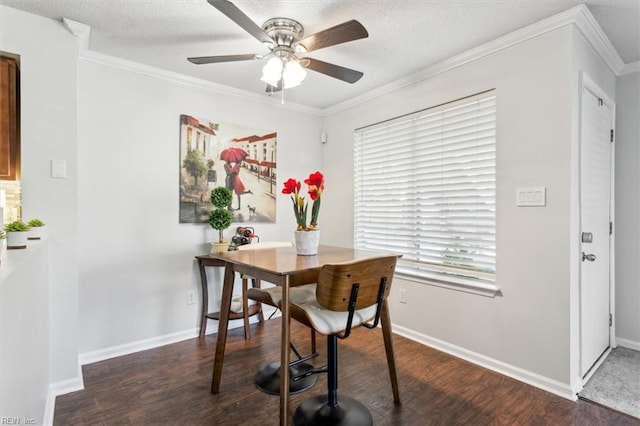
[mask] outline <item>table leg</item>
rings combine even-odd
[[[282,298],[281,309],[282,315],[281,338],[280,391],[280,426],[286,426],[288,421],[288,411],[289,379],[290,373],[289,369],[290,341],[290,310],[288,301],[289,299],[289,276],[286,276],[282,287]]]
[[[200,260],[198,260],[201,281],[202,291],[202,308],[201,317],[200,332],[199,337],[204,339],[206,332],[208,307],[208,285],[205,267],[204,263]]]
[[[394,399],[395,404],[400,404],[400,399],[397,374],[393,348],[391,324],[387,300],[384,300],[381,312],[381,323],[384,341],[387,360]]]
[[[219,391],[226,342],[229,319],[230,308],[234,281],[234,270],[232,264],[228,263],[225,266],[225,270],[220,310],[220,317],[218,327],[218,331],[215,356],[214,361],[212,382],[211,389],[211,393],[218,393]]]

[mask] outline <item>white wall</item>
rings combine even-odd
[[[60,23],[0,6],[0,51],[21,55],[21,120],[23,218],[38,217],[46,223],[50,255],[48,292],[49,312],[46,322],[39,321],[37,326],[47,330],[48,338],[46,358],[49,365],[44,370],[27,356],[21,359],[23,365],[3,370],[1,381],[9,380],[13,375],[22,376],[30,370],[47,372],[46,383],[75,378],[78,372],[77,351],[78,295],[77,226],[78,212],[77,207],[76,73],[77,61],[76,40]],[[67,160],[67,179],[50,179],[50,159]],[[41,396],[41,388],[17,395],[24,405]],[[29,298],[22,298],[14,308],[29,313],[34,309]],[[0,409],[0,416],[11,416],[13,407],[2,405]],[[43,406],[29,417],[40,418]],[[40,333],[36,327],[32,333]]]
[[[179,115],[187,114],[223,123],[234,123],[278,132],[278,194],[283,181],[290,177],[304,178],[321,166],[321,145],[319,141],[321,117],[279,105],[278,101],[261,96],[258,100],[229,95],[200,87],[184,84],[88,59],[81,59],[79,71],[79,146],[80,290],[80,353],[84,354],[137,341],[188,331],[194,334],[199,323],[199,305],[186,306],[186,291],[200,289],[194,256],[209,251],[215,233],[208,224],[178,224],[179,162]],[[295,223],[289,199],[281,194],[277,199],[277,224],[255,224],[256,233],[264,240],[283,239],[283,235],[292,237]],[[219,295],[215,286],[211,302],[217,302]],[[209,323],[210,330],[214,331],[217,323]]]
[[[324,163],[330,180],[352,181],[352,129],[494,88],[497,94],[497,281],[502,291],[501,297],[489,298],[396,279],[390,301],[395,328],[416,339],[490,365],[568,396],[572,394],[572,359],[570,340],[572,330],[570,273],[573,262],[570,244],[571,227],[572,151],[577,140],[575,122],[578,65],[591,60],[594,53],[585,49],[574,55],[578,37],[572,28],[566,27],[519,44],[478,60],[432,76],[424,80],[336,113],[326,118],[325,129],[329,137],[326,158],[344,158],[342,162]],[[327,232],[330,244],[350,245],[353,231],[352,212],[344,212],[344,201],[353,198],[352,187],[346,185],[337,190],[327,191],[323,206],[331,217],[324,219],[332,225]],[[547,205],[543,208],[519,208],[515,206],[516,187],[543,186],[547,188]],[[409,304],[398,304],[395,294],[400,287],[407,290]]]
[[[2,276],[0,282],[0,423],[6,418],[31,419],[37,424],[42,424],[49,387],[50,379],[49,356],[50,352],[49,335],[50,294],[49,257],[50,246],[45,242],[29,242],[29,250],[12,250],[2,252]]]
[[[640,264],[639,260],[640,248],[640,167],[640,113],[640,71],[617,78],[616,91],[616,177],[616,215],[615,219],[616,235],[616,333],[619,344],[640,350]]]

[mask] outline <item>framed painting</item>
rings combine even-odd
[[[211,190],[218,186],[225,186],[233,192],[233,202],[229,209],[233,216],[235,222],[247,223],[251,222],[276,223],[276,184],[277,132],[252,128],[247,126],[219,123],[212,120],[185,115],[180,115],[180,170],[179,219],[180,223],[207,223],[209,211],[213,208],[210,201]]]

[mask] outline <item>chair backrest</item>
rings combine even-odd
[[[292,247],[294,243],[290,242],[278,241],[274,241],[272,242],[261,242],[249,244],[241,245],[236,247],[236,250],[240,251],[247,250],[253,250],[273,248],[284,247]]]
[[[397,260],[397,256],[393,255],[374,257],[349,262],[333,264],[327,264],[322,267],[319,274],[316,292],[316,298],[319,304],[326,309],[333,311],[348,312],[353,283],[358,283],[359,287],[355,309],[362,309],[376,304],[381,281],[386,278],[386,285],[383,300],[388,297]]]

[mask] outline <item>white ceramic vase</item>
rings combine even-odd
[[[296,231],[294,232],[295,240],[296,251],[298,255],[303,255],[307,256],[312,255],[316,255],[318,251],[320,232],[319,230],[305,231]]]
[[[7,249],[27,249],[27,238],[28,232],[26,231],[15,232],[14,230],[10,232],[6,232]]]

